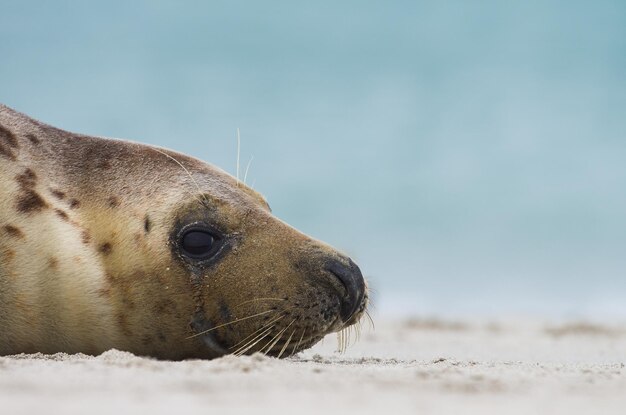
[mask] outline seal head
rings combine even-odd
[[[0,353],[43,352],[80,352],[94,354],[113,348],[164,359],[211,358],[230,353],[239,354],[258,352],[284,357],[310,347],[327,334],[351,326],[360,319],[368,303],[367,286],[355,262],[333,248],[298,231],[274,216],[263,196],[216,167],[172,151],[126,141],[106,139],[71,133],[43,124],[0,105],[0,332]]]

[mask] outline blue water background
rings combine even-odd
[[[56,126],[78,132],[133,139],[186,152],[235,172],[237,127],[242,133],[242,166],[254,155],[247,181],[268,197],[275,214],[298,228],[345,250],[359,263],[375,289],[376,308],[380,314],[547,314],[559,316],[626,316],[626,2],[622,1],[431,1],[98,1],[0,1],[0,101]]]

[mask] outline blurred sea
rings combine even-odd
[[[375,306],[380,314],[529,314],[574,317],[626,317],[626,1],[437,2],[403,1],[360,2],[126,1],[113,0],[105,2],[57,1],[0,1],[0,102],[61,128],[97,135],[127,138],[184,151],[235,173],[237,127],[242,131],[242,166],[254,155],[248,180],[268,198],[275,214],[298,228],[345,250],[359,263],[375,289]]]

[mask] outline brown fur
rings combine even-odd
[[[301,233],[274,217],[263,197],[224,172],[189,156],[130,142],[98,138],[66,132],[38,122],[0,105],[0,227],[0,311],[0,354],[27,352],[67,352],[100,353],[112,347],[140,354],[173,359],[197,357],[210,358],[221,354],[205,344],[205,338],[194,325],[196,319],[212,329],[211,336],[222,347],[233,353],[238,343],[268,331],[247,353],[266,348],[274,356],[291,341],[285,355],[307,348],[326,335],[358,320],[367,303],[367,297],[356,315],[344,323],[338,317],[341,283],[326,271],[325,262],[330,258],[343,262],[348,260],[332,248]],[[172,235],[179,223],[211,223],[228,237],[228,246],[214,264],[201,266],[190,263],[178,253]]]
[[[18,238],[24,238],[24,235],[20,229],[14,226],[10,225],[5,225],[3,228],[6,233],[11,236]]]

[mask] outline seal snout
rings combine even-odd
[[[345,293],[341,301],[340,316],[341,320],[345,323],[349,322],[354,315],[363,308],[365,293],[365,281],[359,267],[350,259],[347,258],[342,260],[336,259],[330,260],[327,264],[326,269],[338,279],[345,289]]]

